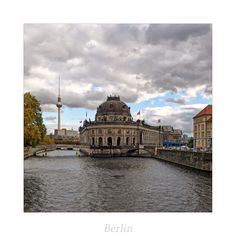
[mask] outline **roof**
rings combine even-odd
[[[121,101],[119,96],[109,96],[106,101],[99,105],[99,106],[97,109],[97,111],[96,116],[103,115],[123,115],[131,117],[130,110],[130,108],[122,101]]]
[[[196,115],[192,118],[196,118],[202,116],[208,115],[212,115],[212,105],[208,105]]]
[[[174,129],[174,132],[172,133],[177,134],[182,134],[182,131],[179,129]]]
[[[166,132],[172,132],[173,131],[173,127],[168,125],[166,126],[162,126],[163,131]]]

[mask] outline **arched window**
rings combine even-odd
[[[112,138],[110,137],[109,136],[107,140],[108,146],[112,146]]]
[[[120,146],[120,142],[121,140],[119,136],[117,139],[117,146]]]
[[[127,137],[126,140],[126,145],[129,145],[129,137]]]
[[[99,146],[102,146],[103,145],[103,141],[102,137],[99,137]]]
[[[92,145],[95,145],[95,138],[93,136],[92,141]]]

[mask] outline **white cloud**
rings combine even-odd
[[[58,77],[61,76],[61,94],[63,105],[73,108],[83,107],[95,110],[99,104],[106,99],[107,95],[113,94],[120,95],[121,99],[128,103],[137,103],[173,93],[169,99],[182,104],[186,104],[199,95],[205,98],[211,98],[212,84],[212,39],[211,26],[207,24],[161,24],[73,24],[24,24],[24,91],[30,91],[39,99],[44,109],[52,111],[52,106],[57,102]],[[170,116],[174,114],[180,118],[183,108],[169,110],[167,108],[159,111],[164,116]],[[180,125],[186,124],[174,118],[172,120]]]
[[[82,64],[83,63],[83,59],[77,57],[77,58],[68,59],[66,62],[67,64],[72,66],[76,66],[76,67]]]
[[[43,112],[57,112],[58,110],[55,104],[41,104],[41,108]]]
[[[56,119],[56,117],[52,115],[46,117],[44,117],[44,120],[53,122],[54,123]]]
[[[161,125],[171,125],[175,128],[179,128],[183,130],[184,132],[188,134],[192,134],[192,118],[201,110],[207,105],[205,104],[188,104],[190,105],[185,105],[173,107],[169,106],[157,107],[152,107],[144,108],[141,113],[141,119],[145,119],[146,122],[152,125],[158,125],[158,119],[161,119]],[[137,119],[137,116],[133,118]]]

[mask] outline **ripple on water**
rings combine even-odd
[[[107,212],[180,212],[184,211],[195,212],[210,212],[212,208],[212,180],[211,174],[193,170],[149,158],[124,158],[102,159],[93,159],[85,157],[78,158],[73,151],[65,156],[63,151],[56,151],[48,154],[48,157],[40,157],[27,159],[25,162],[24,181],[24,208],[26,212],[86,212],[90,211]]]

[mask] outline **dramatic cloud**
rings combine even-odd
[[[204,87],[206,96],[211,95],[211,26],[204,24],[167,24],[137,25],[120,24],[115,25],[107,24],[26,24],[24,31],[25,91],[30,90],[38,97],[42,104],[55,104],[57,92],[58,76],[61,76],[63,103],[70,107],[84,107],[95,109],[98,102],[104,101],[104,95],[118,94],[127,102],[136,102],[155,97],[167,92],[176,92],[198,87]]]
[[[144,109],[142,113],[142,119],[145,119],[146,122],[152,125],[170,125],[182,130],[186,133],[190,135],[192,134],[192,118],[201,110],[207,105],[203,104],[194,104],[192,105],[187,105],[175,107],[165,106],[167,107],[152,107]],[[158,123],[158,119],[161,119],[161,123]]]
[[[61,94],[63,106],[71,108],[87,108],[93,110],[102,102],[106,100],[106,95],[117,94],[127,103],[139,103],[150,100],[152,106],[154,98],[168,96],[165,103],[189,104],[192,99],[200,96],[205,99],[210,99],[212,94],[212,34],[211,25],[204,24],[86,24],[25,24],[24,29],[24,91],[29,91],[41,101],[43,111],[50,112],[56,111],[55,105],[58,93],[58,78],[61,77]]]
[[[210,30],[210,26],[206,24],[184,24],[186,25],[180,24],[159,24],[153,25],[153,24],[148,27],[146,34],[147,40],[150,43],[155,44],[161,41],[166,41],[170,40],[171,41],[175,44],[179,41],[186,41],[188,38],[201,36],[207,34]]]

